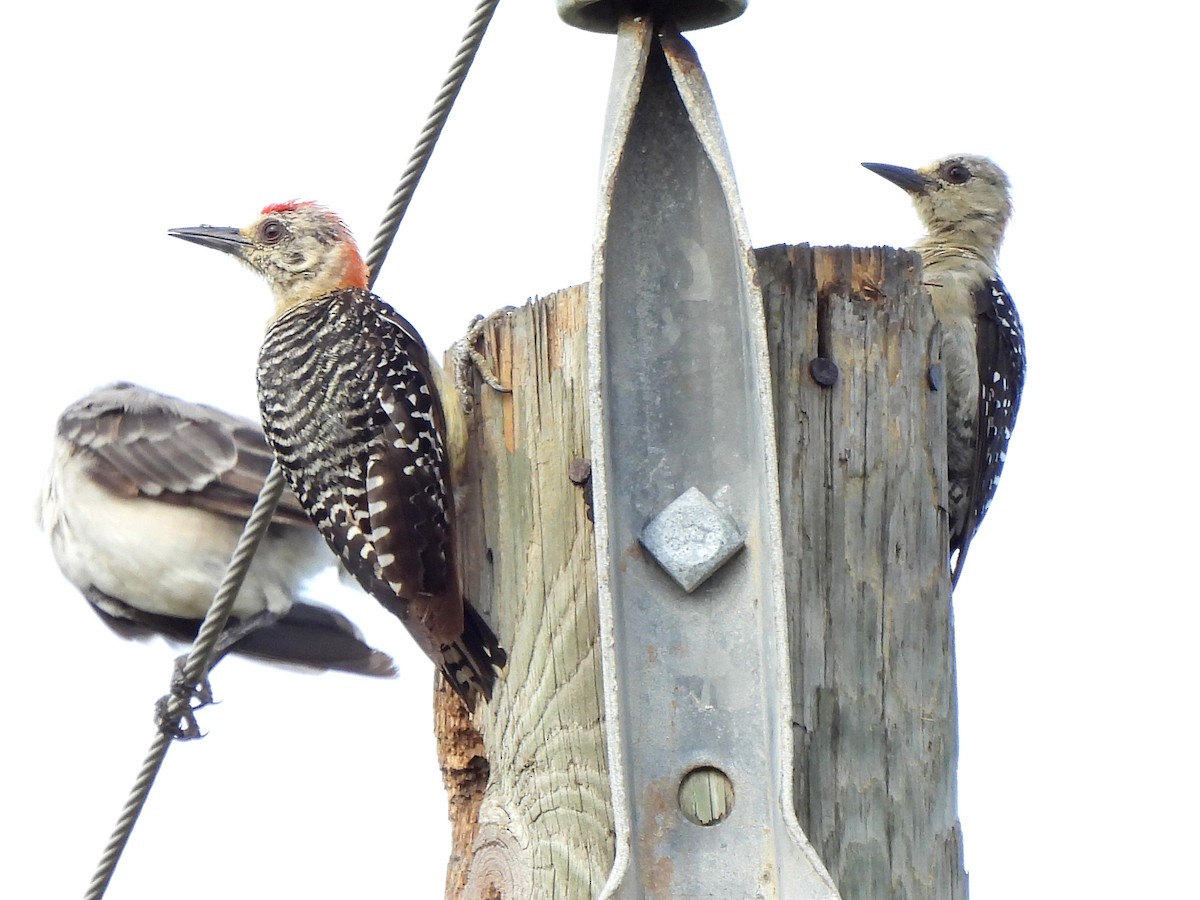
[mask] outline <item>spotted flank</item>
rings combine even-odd
[[[427,654],[433,658],[470,707],[479,692],[489,697],[501,652],[492,631],[462,597],[456,567],[449,462],[443,440],[445,426],[425,346],[413,328],[380,299],[362,288],[348,288],[290,308],[272,324],[261,350],[258,374],[264,429],[302,506],[350,573],[387,608],[401,618]]]

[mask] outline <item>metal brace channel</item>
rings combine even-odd
[[[790,697],[774,430],[765,328],[749,243],[715,106],[693,48],[679,36],[656,37],[650,21],[626,17],[620,27],[608,113],[588,323],[595,517],[607,735],[617,839],[615,865],[602,898],[794,898],[836,900],[838,891],[795,819],[792,795]],[[729,558],[689,592],[645,548],[704,543],[723,515],[732,519],[744,548],[720,550]]]

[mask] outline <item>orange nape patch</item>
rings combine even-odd
[[[314,201],[289,200],[284,202],[266,205],[261,211],[261,215],[265,215],[273,213],[291,212],[303,208],[318,206]]]
[[[369,271],[352,239],[346,243],[345,251],[346,257],[346,265],[339,289],[353,288],[368,289],[369,281]]]

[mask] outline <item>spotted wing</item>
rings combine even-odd
[[[974,480],[967,506],[967,517],[958,545],[950,547],[952,552],[957,551],[951,580],[957,584],[971,542],[994,497],[1005,461],[1009,441],[1015,425],[1025,378],[1026,359],[1023,329],[1016,307],[1002,282],[997,278],[986,281],[975,291],[977,347],[980,387],[979,411],[975,449]]]
[[[367,500],[380,574],[413,604],[413,611],[439,643],[449,643],[463,631],[462,598],[456,571],[449,463],[444,443],[445,423],[427,352],[419,335],[407,321],[379,301],[380,332],[390,347],[389,359],[378,367],[378,401],[383,416],[382,431],[368,464]]]

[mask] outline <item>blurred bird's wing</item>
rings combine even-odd
[[[58,436],[86,458],[89,478],[118,496],[142,496],[188,505],[242,519],[248,518],[274,459],[258,423],[202,404],[188,402],[120,381],[95,390],[66,409],[58,421]],[[291,491],[285,493],[274,516],[277,523],[308,524],[307,518]]]

